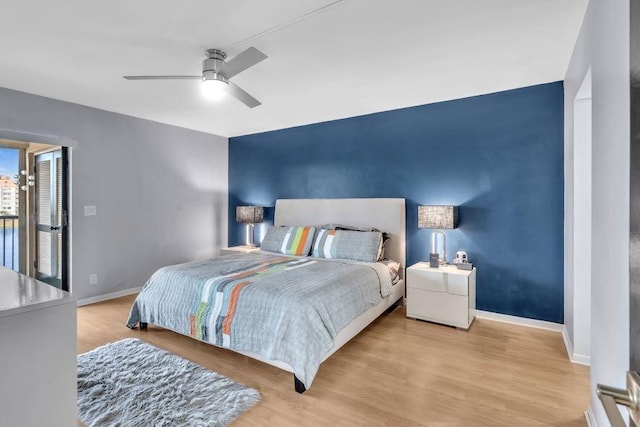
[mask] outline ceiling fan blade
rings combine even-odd
[[[245,91],[233,83],[229,81],[227,92],[242,102],[250,108],[253,108],[257,106],[261,105],[261,102],[256,99]]]
[[[197,80],[202,80],[202,76],[197,76],[175,75],[167,75],[165,76],[123,76],[124,79],[129,80],[194,80],[199,79]]]
[[[250,47],[222,65],[219,72],[227,78],[231,78],[236,75],[245,70],[262,61],[267,58],[267,56],[254,47]]]

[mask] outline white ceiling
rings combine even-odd
[[[563,79],[588,0],[298,0],[244,0],[226,1],[124,0],[94,1],[3,0],[0,30],[0,86],[225,136],[235,136],[492,92]],[[200,74],[205,48],[227,48],[229,58],[253,45],[270,57],[232,80],[264,104],[251,110],[233,98],[210,102],[202,96],[199,81],[124,81],[121,76],[135,74]],[[280,28],[245,43],[241,41],[275,27]],[[309,12],[337,3],[314,14]]]

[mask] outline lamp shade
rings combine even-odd
[[[263,207],[255,206],[236,206],[236,222],[240,223],[249,224],[255,224],[263,222],[264,214]]]
[[[439,229],[455,229],[457,225],[458,210],[457,206],[439,205],[418,206],[418,228]]]

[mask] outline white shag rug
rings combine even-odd
[[[78,373],[78,412],[80,420],[90,427],[117,426],[125,427],[144,426],[227,426],[235,418],[258,402],[261,396],[257,391],[239,384],[217,373],[208,370],[189,361],[136,339],[125,339],[95,349],[77,357]]]

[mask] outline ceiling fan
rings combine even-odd
[[[203,68],[202,75],[198,76],[180,75],[171,75],[123,76],[124,79],[131,80],[201,80],[206,95],[211,98],[219,98],[225,93],[232,95],[250,108],[262,105],[259,101],[229,80],[236,75],[264,60],[267,56],[254,47],[250,47],[233,58],[229,61],[225,61],[227,55],[222,50],[216,49],[209,49],[205,51],[207,57],[202,64]]]

